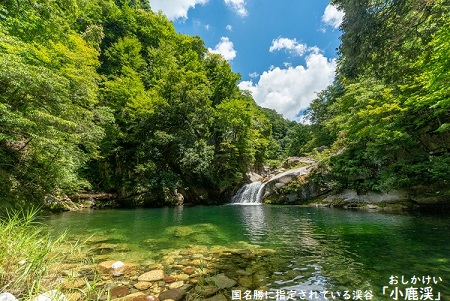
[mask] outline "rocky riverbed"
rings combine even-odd
[[[79,264],[81,253],[52,268],[55,272],[48,277],[59,277],[60,288],[57,292],[51,291],[34,299],[36,301],[51,301],[106,300],[135,301],[143,300],[160,301],[202,300],[217,301],[231,300],[231,290],[268,290],[265,284],[271,281],[268,267],[275,252],[274,250],[250,246],[243,248],[226,248],[219,246],[194,246],[165,253],[158,262],[147,264],[115,260],[108,252],[112,254],[115,247],[119,247],[126,252],[126,246],[107,245],[103,243],[90,249],[91,258],[85,257],[85,264]],[[112,257],[108,260],[98,261],[108,257]]]

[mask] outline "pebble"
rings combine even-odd
[[[171,283],[177,281],[177,278],[176,278],[172,276],[167,276],[163,278],[163,281],[167,283]]]
[[[152,285],[152,284],[153,283],[149,282],[141,281],[143,282],[138,282],[135,284],[134,285],[135,288],[139,290],[145,290],[149,289]]]
[[[148,281],[148,282],[161,280],[165,277],[164,272],[163,270],[153,270],[139,276],[138,279],[138,281]]]
[[[182,287],[184,285],[184,281],[177,281],[169,284],[169,289],[173,289]]]
[[[175,275],[175,278],[179,280],[184,281],[189,279],[189,275],[187,274],[177,274],[179,275]]]
[[[195,273],[195,268],[191,267],[186,267],[182,270],[185,274],[190,275],[191,275]]]
[[[130,292],[129,288],[126,286],[119,286],[112,288],[110,291],[111,296],[114,297],[122,297],[128,295]]]

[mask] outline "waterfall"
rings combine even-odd
[[[236,195],[232,197],[232,203],[235,204],[261,204],[264,191],[265,184],[264,184],[260,182],[252,182],[254,183],[247,184],[240,188],[236,194]]]

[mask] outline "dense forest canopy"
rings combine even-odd
[[[450,149],[450,67],[449,55],[450,51],[450,3],[446,0],[426,0],[372,1],[336,0],[332,3],[346,12],[341,28],[342,32],[339,61],[335,83],[320,95],[312,104],[309,112],[316,140],[347,150],[343,154],[330,158],[331,172],[340,187],[350,187],[361,190],[387,190],[425,185],[435,185],[448,187],[450,160],[448,153]]]
[[[420,0],[380,1],[333,0],[333,4],[345,12],[335,83],[317,95],[308,112],[310,125],[287,121],[275,111],[258,107],[249,93],[236,87],[240,77],[220,55],[209,53],[201,38],[179,34],[163,14],[152,12],[147,0],[40,0],[26,1],[4,0],[0,6],[0,198],[22,202],[41,201],[50,195],[58,196],[84,190],[116,192],[122,199],[149,205],[174,203],[180,194],[194,203],[225,199],[245,181],[247,171],[287,156],[306,155],[319,146],[329,146],[330,154],[339,150],[339,154],[328,159],[329,174],[338,186],[365,190],[386,190],[424,185],[448,185],[450,161],[448,154],[450,146],[450,8],[447,0]]]
[[[87,189],[117,192],[123,198],[137,197],[142,202],[155,203],[169,201],[178,189],[192,200],[226,196],[243,182],[247,169],[260,165],[266,160],[269,146],[278,143],[271,138],[272,129],[269,119],[248,94],[239,90],[237,86],[240,76],[232,72],[230,66],[221,56],[209,53],[201,38],[178,34],[171,23],[163,15],[153,13],[146,1],[81,1],[63,0],[17,1],[9,0],[0,5],[0,44],[0,90],[1,131],[0,142],[0,196],[15,199],[41,200],[48,194],[62,194]],[[282,151],[279,147],[273,146],[272,156],[279,157]],[[288,122],[279,117],[281,123]]]

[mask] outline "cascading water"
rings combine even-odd
[[[240,188],[236,194],[236,195],[232,197],[232,203],[235,204],[261,204],[262,202],[262,197],[264,193],[264,190],[265,184],[264,184],[260,182],[252,182],[254,183],[247,184]]]

